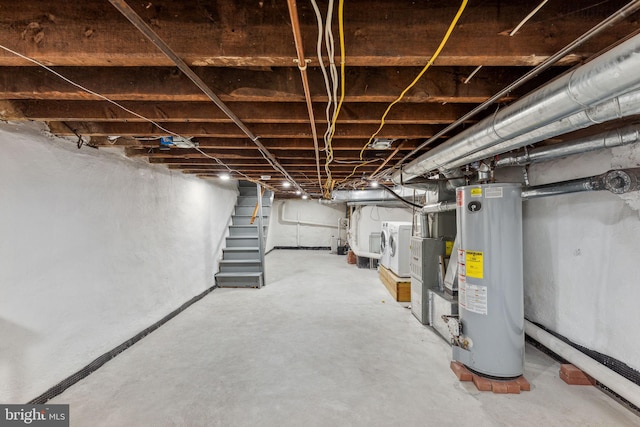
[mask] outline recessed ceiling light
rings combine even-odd
[[[292,184],[288,181],[284,181],[282,184],[283,187],[285,188],[289,188],[291,185]]]
[[[225,181],[230,179],[230,175],[225,173],[226,174],[220,174],[219,177],[221,180],[225,180]]]
[[[296,195],[300,195],[301,193],[300,189],[299,191],[298,189],[296,192]]]
[[[270,180],[271,178],[271,176],[269,175],[261,175],[261,178],[260,179],[264,181]]]
[[[302,199],[306,199],[304,200],[308,199],[308,197],[306,194],[302,196]]]
[[[379,187],[379,183],[376,181],[371,181],[370,185],[372,188],[376,188]]]

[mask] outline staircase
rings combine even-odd
[[[246,287],[259,288],[264,285],[264,251],[266,240],[266,233],[273,195],[272,191],[266,190],[259,199],[260,187],[256,184],[244,181],[239,181],[239,194],[232,219],[232,223],[229,227],[229,234],[226,240],[226,246],[223,250],[223,258],[219,263],[219,271],[215,276],[216,286],[221,287]],[[258,232],[262,223],[262,235]],[[259,206],[259,200],[263,203]],[[259,215],[262,210],[262,217]]]

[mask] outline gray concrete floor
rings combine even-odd
[[[449,368],[451,347],[432,330],[419,324],[406,308],[392,300],[374,270],[365,270],[346,264],[346,257],[315,251],[275,251],[267,256],[267,286],[262,289],[218,289],[51,402],[71,404],[71,426],[445,426],[449,425],[498,426],[611,426],[640,425],[640,418],[594,387],[568,386],[558,378],[559,364],[533,347],[527,345],[525,374],[533,389],[518,395],[497,395],[478,392],[471,383],[459,383]]]

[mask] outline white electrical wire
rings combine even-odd
[[[332,27],[332,20],[334,0],[329,0],[325,28],[325,41],[329,62],[330,74],[332,82],[332,95],[329,99],[333,102],[333,112],[330,119],[328,121],[328,128],[325,134],[325,141],[329,141],[331,133],[331,124],[337,111],[338,101],[338,81],[339,83],[338,71],[335,62],[335,45]]]
[[[186,141],[197,151],[206,157],[211,159],[220,165],[224,167],[230,172],[235,173],[245,178],[250,181],[256,181],[239,171],[231,168],[217,158],[206,153],[194,144],[188,138],[167,129],[155,121],[144,116],[103,95],[85,87],[75,82],[56,71],[44,64],[34,59],[24,55],[0,44],[0,48],[10,53],[35,64],[41,67],[77,88],[112,104],[126,112],[150,123],[162,131],[171,135],[182,139]],[[260,151],[265,159],[266,157],[260,149]]]
[[[549,1],[547,0],[543,0],[540,4],[527,15],[509,34],[509,36],[514,36],[526,22],[528,22],[545,4]]]
[[[328,150],[328,135],[330,131],[330,125],[332,117],[331,111],[332,99],[332,89],[328,74],[327,73],[322,54],[323,24],[322,16],[318,6],[316,0],[311,0],[312,5],[316,16],[318,28],[317,47],[317,55],[323,76],[328,97],[328,100],[326,110],[326,117],[328,125],[328,129],[324,136],[325,148],[326,153]]]

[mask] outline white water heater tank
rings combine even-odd
[[[524,327],[522,213],[521,188],[519,184],[494,184],[462,186],[456,190],[457,204],[457,225],[460,241],[458,257],[459,315],[460,333],[453,348],[453,358],[477,373],[502,378],[518,377],[524,373]]]

